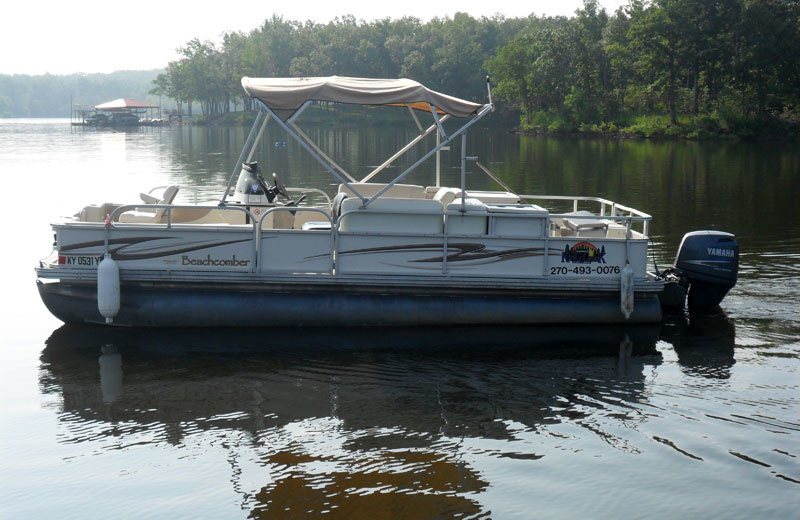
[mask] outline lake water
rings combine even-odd
[[[137,201],[137,192],[168,183],[224,185],[248,129],[164,128],[120,132],[71,129],[67,120],[0,120],[0,171],[8,189],[3,206],[2,301],[0,349],[0,518],[304,518],[315,516],[338,518],[796,518],[800,507],[800,277],[800,154],[797,145],[574,140],[520,137],[495,129],[477,129],[470,134],[469,150],[519,192],[603,196],[652,213],[656,263],[670,264],[683,232],[709,228],[734,232],[742,244],[740,281],[718,310],[704,316],[676,315],[653,327],[546,327],[515,329],[333,330],[126,330],[64,326],[46,311],[35,290],[33,266],[51,251],[50,220],[93,201]],[[354,175],[362,175],[410,138],[413,129],[346,128],[334,133],[309,128],[325,150]],[[288,184],[335,188],[318,164],[275,131],[257,153],[266,172],[281,172]],[[456,146],[442,168],[446,182],[458,183]],[[467,186],[490,189],[491,183],[471,165]],[[432,163],[408,181],[432,184]]]

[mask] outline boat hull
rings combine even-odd
[[[626,320],[620,310],[619,291],[587,292],[569,291],[475,291],[385,287],[324,287],[306,285],[146,282],[123,282],[121,288],[121,307],[112,324],[119,326],[168,327],[339,326],[425,326],[562,324],[581,323],[649,323],[661,321],[661,307],[656,292],[635,293],[634,313]],[[50,312],[65,323],[105,323],[97,307],[97,285],[90,281],[62,281],[46,283],[36,281],[42,300]]]

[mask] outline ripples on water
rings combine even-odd
[[[595,171],[591,164],[577,162],[587,173],[582,178],[569,165],[584,155],[606,157],[596,164],[637,164],[638,158],[676,158],[679,165],[695,153],[715,155],[719,167],[726,167],[734,195],[758,188],[761,172],[737,170],[738,161],[719,166],[718,157],[738,159],[757,152],[747,148],[527,141],[501,147],[502,133],[479,135],[503,162],[491,163],[497,171],[541,172],[528,191],[598,193],[653,212],[657,228],[671,233],[657,235],[656,261],[668,264],[684,228],[712,226],[737,232],[743,248],[740,282],[718,312],[704,316],[673,315],[657,326],[429,330],[117,330],[59,325],[37,300],[31,268],[50,242],[47,220],[103,195],[133,193],[166,181],[213,185],[223,181],[242,137],[232,130],[230,143],[214,129],[72,134],[55,123],[0,123],[0,168],[33,181],[9,202],[14,215],[30,216],[6,231],[15,251],[1,256],[7,295],[2,315],[0,518],[793,518],[800,507],[800,304],[798,223],[783,203],[763,208],[769,221],[788,223],[761,229],[750,226],[753,204],[726,199],[708,214],[703,191],[676,171],[682,208],[665,207],[658,191],[644,189],[641,178]],[[770,200],[784,200],[798,184],[797,152],[784,151],[784,170]],[[28,202],[36,200],[38,210],[27,214]],[[276,166],[299,161],[287,155]],[[661,188],[664,172],[652,173]]]
[[[559,328],[543,327],[497,331],[488,329],[343,331],[339,330],[210,330],[121,331],[67,326],[55,330],[41,356],[39,387],[58,416],[58,443],[72,447],[75,459],[103,458],[116,451],[122,478],[161,467],[178,478],[162,485],[180,497],[191,480],[212,481],[215,494],[193,498],[215,510],[225,501],[255,517],[287,513],[294,517],[325,513],[341,518],[562,516],[592,512],[592,516],[635,516],[707,511],[709,495],[719,501],[713,509],[726,518],[753,510],[752,493],[797,496],[800,473],[797,444],[800,421],[786,413],[798,410],[797,357],[774,357],[758,355],[760,365],[779,360],[783,380],[765,367],[738,384],[732,373],[753,368],[736,366],[734,323],[723,314],[698,318],[675,316],[656,328],[578,327],[568,333]],[[757,509],[788,514],[790,501],[759,504]],[[664,489],[683,498],[666,500]],[[80,463],[89,469],[103,461]]]

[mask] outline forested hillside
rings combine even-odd
[[[108,75],[38,76],[0,76],[0,116],[67,115],[71,93],[76,104],[94,104],[118,97],[169,98],[186,112],[211,116],[252,108],[240,85],[240,77],[323,76],[410,77],[438,91],[475,101],[486,101],[484,76],[490,73],[501,108],[510,109],[524,130],[553,133],[596,132],[649,136],[715,137],[720,135],[792,137],[800,126],[800,2],[793,0],[636,0],[610,14],[594,0],[588,0],[572,17],[478,18],[462,13],[425,22],[413,17],[364,21],[349,15],[324,24],[286,20],[274,15],[253,31],[224,33],[220,42],[192,40],[178,50],[180,58],[167,64],[164,72],[121,72]]]
[[[0,117],[70,117],[70,97],[75,105],[95,105],[118,98],[130,97],[158,104],[160,96],[147,94],[153,88],[152,81],[162,70],[149,71],[120,71],[108,74],[36,75],[0,75]]]
[[[647,135],[654,132],[677,135],[688,132],[694,136],[731,131],[740,135],[780,130],[783,122],[796,129],[800,86],[800,3],[792,0],[635,0],[612,15],[598,8],[596,1],[589,1],[571,18],[530,19],[530,25],[485,64],[497,82],[497,95],[521,108],[523,127],[553,131],[575,129],[588,130],[624,124],[629,132]]]
[[[371,77],[409,77],[442,92],[477,101],[485,100],[483,77],[488,71],[496,86],[496,97],[520,111],[522,128],[552,132],[625,130],[638,135],[685,135],[699,137],[729,132],[744,135],[797,126],[796,115],[800,98],[800,3],[792,0],[634,0],[611,15],[592,0],[588,0],[572,17],[474,18],[464,13],[423,22],[412,17],[364,22],[348,16],[325,24],[304,23],[273,17],[249,33],[235,32],[225,34],[220,43],[192,40],[180,50],[182,58],[169,63],[164,73],[158,76],[155,90],[176,100],[179,105],[197,103],[206,115],[250,107],[238,83],[241,76],[306,76],[345,75]]]
[[[225,34],[219,44],[207,41],[192,40],[180,50],[183,57],[168,64],[166,71],[157,78],[157,91],[169,96],[181,104],[198,103],[204,115],[225,112],[249,103],[240,85],[240,77],[326,76],[331,75],[385,78],[410,77],[432,88],[469,99],[486,100],[483,64],[528,25],[527,19],[507,19],[500,17],[476,19],[466,14],[456,14],[453,18],[435,19],[425,23],[416,18],[387,19],[365,22],[348,15],[325,24],[291,21],[276,17],[267,20],[258,28],[247,34],[239,32]]]

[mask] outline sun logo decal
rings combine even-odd
[[[606,252],[604,246],[598,249],[596,246],[588,242],[579,242],[571,247],[567,244],[562,254],[562,263],[577,263],[581,264],[594,263],[606,264],[605,256]]]

